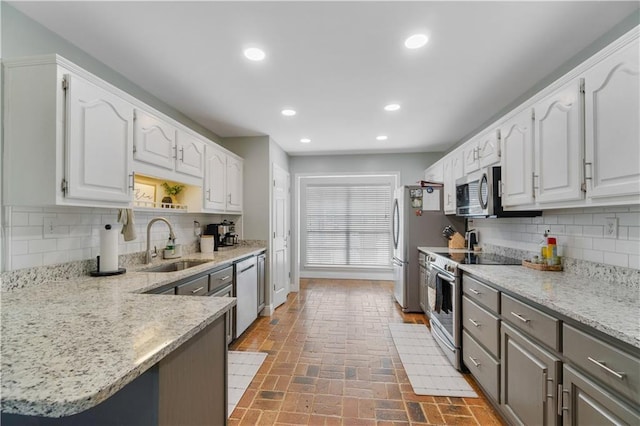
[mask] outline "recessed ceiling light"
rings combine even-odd
[[[407,48],[411,49],[415,49],[425,46],[428,41],[428,37],[424,34],[414,34],[406,39],[404,44]]]
[[[291,109],[284,109],[281,111],[282,115],[287,116],[292,116],[296,115],[296,111]]]
[[[258,48],[248,48],[244,50],[244,54],[247,59],[254,61],[261,61],[265,59],[266,55],[264,51]]]
[[[387,140],[388,138],[388,136],[384,135],[380,135],[376,137],[377,140],[382,141]]]
[[[304,143],[309,143],[312,141],[308,138],[303,138],[299,140],[301,141],[299,142]]]
[[[400,105],[398,104],[389,104],[384,107],[384,109],[387,111],[395,111],[400,109]]]

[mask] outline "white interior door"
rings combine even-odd
[[[290,236],[289,213],[289,173],[274,164],[273,167],[273,178],[274,182],[273,195],[273,212],[272,219],[273,237],[271,263],[272,261],[273,303],[273,309],[284,303],[289,292],[290,286],[289,238]]]

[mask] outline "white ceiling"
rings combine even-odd
[[[269,135],[290,154],[366,152],[415,152],[442,151],[461,140],[636,9],[638,2],[358,2],[10,2],[13,6],[55,32],[176,109],[222,137],[233,136]],[[423,49],[409,50],[402,45],[406,37],[421,31],[431,39]],[[258,45],[268,53],[265,62],[248,62],[241,52],[249,45]],[[382,107],[391,102],[402,104],[399,112],[385,112]],[[279,112],[287,106],[299,112],[295,117],[284,117]],[[298,142],[304,136],[313,140],[308,145]],[[379,134],[388,135],[388,141],[376,141]]]

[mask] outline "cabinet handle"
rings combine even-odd
[[[177,146],[174,145],[173,148],[173,158],[176,159],[177,159]]]
[[[198,293],[199,292],[205,288],[202,286],[196,289],[191,291],[192,294]]]
[[[471,318],[467,319],[476,327],[479,327],[481,324],[475,321]]]
[[[570,396],[570,391],[566,389],[563,389],[562,384],[558,384],[558,405],[557,403],[558,411],[558,415],[561,416],[563,415],[563,411],[569,411],[569,407],[568,406],[564,406],[564,395],[566,394]],[[571,398],[569,396],[568,401],[571,401]]]
[[[514,312],[512,312],[510,313],[521,321],[525,323],[529,323],[530,321],[529,319],[525,318],[519,314]]]
[[[136,189],[135,188],[135,172],[134,172],[129,175],[131,179],[131,183],[129,187],[132,190]]]
[[[467,358],[469,358],[472,363],[473,363],[475,367],[479,367],[481,364],[476,361],[477,360],[470,356]]]
[[[548,385],[549,381],[553,386],[553,379],[548,377],[548,373],[545,369],[543,372],[543,382],[544,380],[543,387],[543,401],[546,401],[546,399],[552,399],[553,401],[554,396],[553,394],[549,394],[548,391],[549,387]]]
[[[479,295],[482,293],[472,288],[470,288],[469,291],[475,295]]]
[[[229,193],[228,196],[228,203],[231,204],[231,193]]]
[[[227,275],[228,276],[225,276],[219,279],[220,281],[224,281],[229,279],[231,277]]]
[[[256,265],[251,265],[241,271],[239,272],[242,273],[243,273],[254,267]]]
[[[615,371],[605,365],[604,361],[600,361],[596,360],[591,357],[588,357],[587,359],[610,374],[621,380],[625,379],[626,373],[620,372]]]
[[[180,159],[183,163],[184,161],[184,147],[181,147],[180,151],[181,153],[181,157]]]

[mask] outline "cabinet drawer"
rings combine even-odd
[[[495,313],[499,313],[499,291],[492,288],[472,277],[465,274],[462,281],[463,292],[469,296],[472,300],[485,306]]]
[[[206,275],[201,277],[180,285],[176,289],[176,295],[191,295],[196,296],[205,295],[208,291],[208,275]]]
[[[555,350],[559,352],[560,344],[560,321],[557,319],[525,303],[504,294],[501,295],[502,314],[502,318],[523,331],[534,337]]]
[[[563,353],[568,360],[608,386],[634,401],[640,400],[640,359],[622,351],[580,330],[564,324],[563,329]]]
[[[464,328],[481,344],[494,356],[498,358],[499,352],[499,318],[475,303],[465,295],[462,302],[462,323]]]
[[[209,275],[209,291],[212,291],[218,289],[223,286],[230,284],[233,280],[233,265],[225,268],[218,271],[214,272]]]
[[[167,295],[175,295],[175,287],[172,287],[156,294]]]
[[[462,332],[462,341],[463,361],[478,382],[482,387],[495,401],[499,403],[499,384],[500,364],[487,352],[465,331]]]

